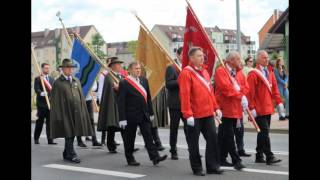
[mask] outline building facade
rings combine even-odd
[[[151,31],[162,44],[173,58],[174,58],[176,50],[183,45],[184,30],[184,26],[160,25],[156,24]],[[211,40],[220,58],[224,59],[228,53],[232,50],[237,50],[236,37],[236,30],[226,29],[221,29],[217,26],[213,27],[204,27]],[[255,42],[250,40],[250,36],[246,36],[241,32],[241,55],[243,60],[248,56],[254,56],[256,52]]]

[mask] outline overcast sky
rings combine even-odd
[[[62,28],[56,16],[57,11],[61,11],[61,16],[66,27],[80,26],[85,25],[94,25],[104,38],[106,42],[117,42],[122,41],[137,40],[139,29],[139,23],[131,13],[134,9],[150,30],[156,24],[179,25],[185,26],[186,14],[186,4],[185,0],[32,0],[32,32],[42,31],[46,28],[52,29],[57,28]],[[252,40],[256,41],[256,45],[258,45],[258,32],[267,20],[272,14],[275,8],[284,11],[288,6],[288,0],[240,0],[240,16],[241,30],[244,34],[252,37]],[[225,29],[236,29],[236,0],[189,0],[195,11],[203,26],[212,27],[216,25],[220,28]]]

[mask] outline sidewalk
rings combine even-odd
[[[272,114],[271,123],[270,132],[272,133],[276,133],[287,134],[289,131],[289,121],[287,120],[283,121],[279,121],[279,118],[277,113]],[[244,123],[245,131],[248,132],[256,132],[255,128],[254,127],[251,122],[248,122],[247,117],[245,114],[244,119]],[[33,110],[31,116],[31,120],[33,123],[37,119],[36,114],[36,110]],[[99,113],[94,113],[94,116],[95,124],[97,124],[98,114]],[[182,124],[183,123],[180,123],[180,127]],[[169,128],[168,126],[164,128]]]

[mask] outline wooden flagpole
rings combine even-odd
[[[63,21],[62,23],[62,18],[60,17],[60,13],[59,11],[56,15],[59,17],[59,21],[60,21],[63,28],[63,31],[68,43],[70,49],[72,46],[72,41],[68,33],[66,28],[65,27]],[[92,98],[94,102],[96,108],[99,113],[99,108],[95,100],[94,101],[94,97],[92,92],[90,89],[90,95]]]
[[[43,81],[43,77],[39,66],[37,62],[36,55],[35,57],[34,47],[32,43],[31,47],[32,45],[31,49],[31,53],[33,58],[30,58],[34,61],[32,61],[37,70],[39,74],[39,76],[43,90],[46,94],[45,95],[46,102],[49,110],[50,110],[50,104],[46,89]]]
[[[141,25],[147,32],[150,36],[151,38],[154,42],[160,49],[160,50],[166,54],[166,58],[171,62],[181,71],[181,67],[178,65],[176,63],[171,57],[169,54],[169,53],[162,45],[153,34],[147,27],[137,14],[136,12],[132,12],[133,14],[137,19],[140,23]]]

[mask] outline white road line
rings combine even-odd
[[[104,170],[100,169],[87,168],[83,167],[73,166],[57,164],[47,164],[49,165],[44,165],[44,167],[51,168],[66,170],[82,172],[90,173],[94,174],[98,174],[114,176],[129,178],[140,178],[146,176],[146,175],[130,173],[117,171]]]
[[[276,155],[289,155],[289,152],[283,151],[274,151],[272,152]],[[181,145],[177,144],[177,147],[183,149],[188,149],[188,146],[186,145]],[[143,142],[135,142],[136,145],[143,145],[143,147],[145,143]],[[254,153],[257,151],[253,150],[246,150],[246,152],[250,153]],[[162,144],[162,146],[169,148],[170,148],[170,145],[168,144]],[[201,150],[205,150],[205,146],[199,146],[200,151]],[[123,142],[119,140],[118,142],[117,140],[117,142],[122,144]]]
[[[240,171],[251,172],[259,173],[270,174],[286,175],[289,175],[289,172],[283,171],[276,171],[270,170],[256,169],[244,168]],[[232,167],[221,167],[221,169],[230,170],[231,170],[238,171]]]
[[[289,154],[289,152],[283,151],[274,151],[272,152],[276,155],[283,155],[288,156]],[[177,144],[177,147],[183,149],[188,149],[188,146],[186,145],[181,145]],[[145,143],[140,141],[136,141],[135,143],[136,145],[140,145],[144,146],[145,144]],[[255,153],[256,151],[251,149],[247,149],[246,152],[251,153]],[[170,148],[170,145],[168,144],[163,144],[161,145],[167,148]],[[205,150],[205,146],[199,146],[200,151],[201,150]],[[117,140],[118,143],[123,144],[123,141],[119,140]],[[43,138],[46,138],[46,135],[42,135],[39,137]],[[64,139],[62,138],[56,138],[59,139]],[[100,141],[100,139],[96,139],[99,141]],[[33,135],[32,136],[33,138]]]

